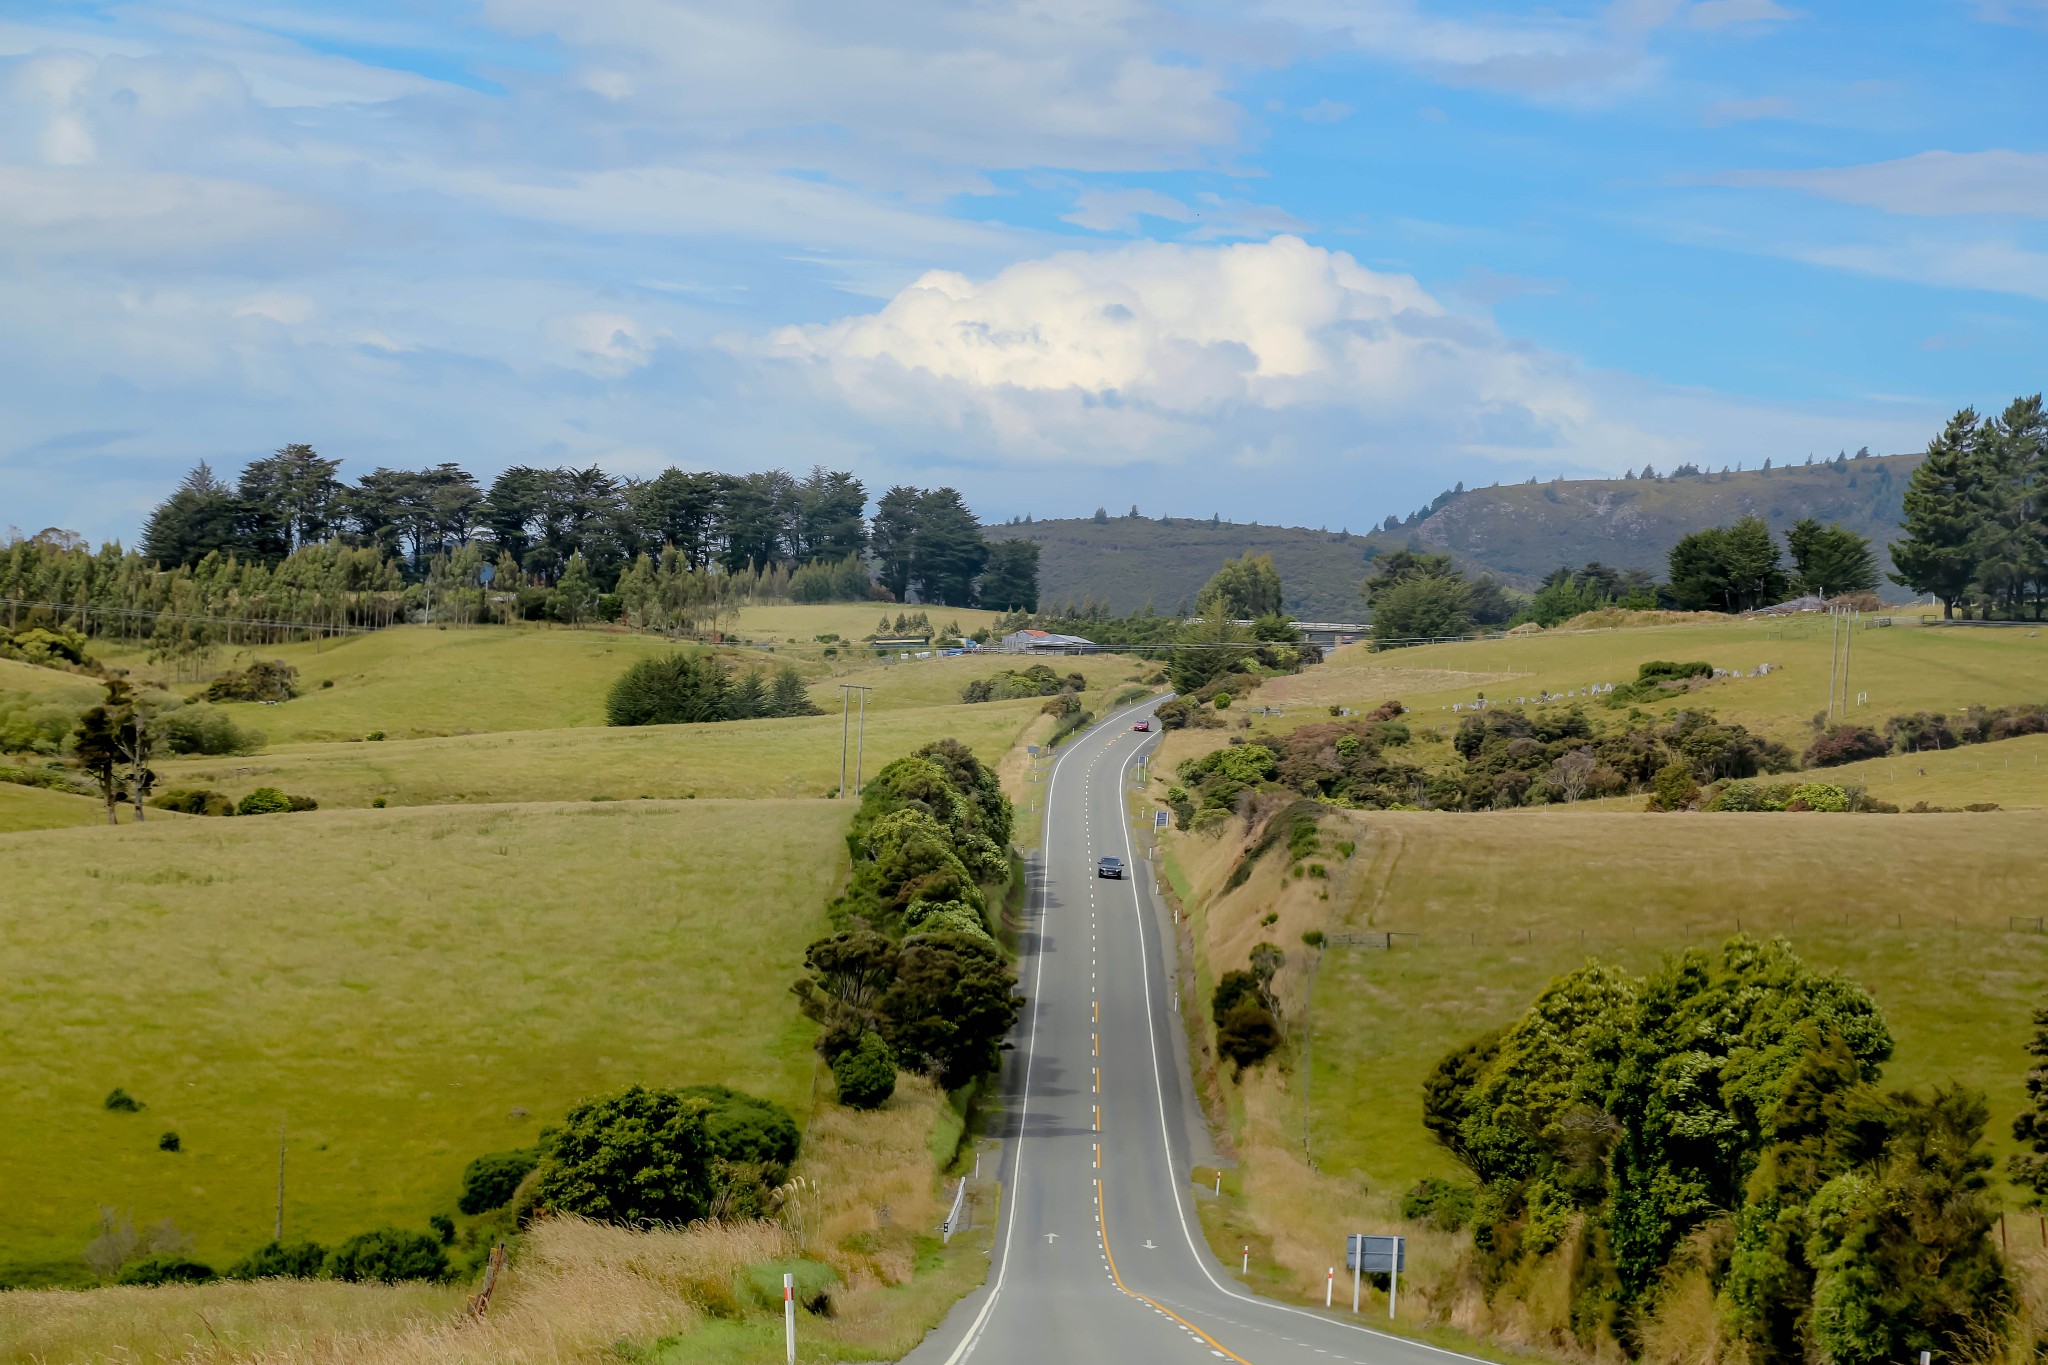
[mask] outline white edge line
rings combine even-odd
[[[962,1341],[946,1359],[945,1365],[958,1365],[973,1351],[1002,1291],[1016,1225],[1022,1184],[1025,1143],[1024,1121],[1028,1116],[1030,1083],[1035,1060],[1035,1037],[1042,991],[1042,976],[1045,956],[1042,948],[1036,952],[1030,1018],[1026,1034],[1025,1070],[1018,1114],[1018,1127],[1012,1181],[1003,1191],[1002,1210],[1006,1214],[1001,1259],[992,1288]],[[1058,771],[1081,746],[1077,744],[1056,759],[1047,779],[1044,819],[1041,829],[1041,858],[1043,866],[1038,898],[1038,918],[1043,921],[1049,877],[1051,815]],[[1103,719],[1118,719],[1158,699],[1147,699]]]
[[[1145,1010],[1160,1122],[1160,1136],[1178,1219],[1197,1268],[1218,1292],[1237,1301],[1358,1332],[1379,1339],[1482,1365],[1497,1363],[1398,1334],[1390,1333],[1232,1290],[1218,1280],[1192,1233],[1181,1192],[1181,1179],[1172,1154],[1152,1000],[1151,957],[1145,947],[1143,897],[1135,877],[1131,883],[1145,994]],[[1125,804],[1124,775],[1145,745],[1140,745],[1127,757],[1119,771],[1118,794],[1119,814],[1128,861],[1135,865],[1129,817]]]

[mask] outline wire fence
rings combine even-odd
[[[1625,933],[1609,925],[1595,927],[1525,926],[1498,931],[1345,930],[1326,934],[1326,947],[1388,952],[1405,949],[1550,947],[1611,948],[1669,945],[1673,941],[1711,946],[1742,934],[1759,940],[1817,934],[1936,933],[1958,936],[2048,939],[2048,915],[2006,915],[2002,922],[1974,920],[1966,925],[1959,914],[1905,924],[1902,912],[1879,918],[1847,914],[1758,919],[1732,916],[1721,920],[1648,921],[1630,925]]]

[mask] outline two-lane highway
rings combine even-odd
[[[1044,834],[1020,971],[1027,1004],[1010,1073],[1002,1205],[989,1276],[907,1360],[917,1365],[1015,1365],[1227,1359],[1246,1365],[1302,1365],[1346,1360],[1368,1365],[1440,1365],[1462,1357],[1327,1315],[1258,1298],[1236,1283],[1203,1243],[1189,1186],[1186,1078],[1174,1052],[1175,993],[1165,971],[1164,926],[1130,836],[1124,796],[1131,766],[1156,738],[1129,729],[1155,702],[1112,716],[1059,751],[1046,783]],[[1100,878],[1097,861],[1108,854],[1124,859],[1125,879]]]

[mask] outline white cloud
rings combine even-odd
[[[1140,217],[1158,218],[1174,222],[1190,222],[1196,212],[1182,201],[1154,190],[1143,188],[1091,188],[1080,191],[1076,198],[1074,211],[1062,216],[1063,220],[1094,231],[1135,233],[1140,230]]]
[[[584,312],[551,318],[546,326],[549,337],[568,357],[569,363],[599,375],[617,378],[649,365],[656,346],[663,338],[661,333],[629,315],[610,312]]]
[[[185,174],[113,172],[84,168],[49,168],[0,165],[0,251],[47,258],[87,256],[135,261],[211,256],[280,235],[310,232],[329,226],[332,217],[316,205],[289,194],[248,182]]]
[[[983,281],[946,271],[929,272],[872,314],[775,332],[758,350],[803,372],[824,392],[879,423],[943,427],[955,437],[984,438],[989,458],[1098,463],[1298,460],[1339,446],[1388,458],[1403,449],[1429,449],[1434,457],[1590,459],[1610,450],[1660,443],[1605,420],[1567,360],[1512,342],[1484,321],[1454,315],[1408,276],[1377,273],[1346,256],[1282,236],[1263,243],[1208,248],[1149,244],[1021,262]]]
[[[1857,166],[1792,170],[1742,170],[1716,177],[1714,183],[1740,187],[1793,189],[1833,200],[1904,215],[1935,216],[1970,214],[2009,214],[2048,218],[2048,153],[1990,150],[1970,153],[1931,151],[1900,159]]]
[[[1797,16],[1772,0],[1699,0],[1686,12],[1685,20],[1692,27],[1712,30],[1738,25],[1788,21]]]

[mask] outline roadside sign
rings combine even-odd
[[[1039,745],[1027,745],[1027,751],[1029,755],[1035,757],[1040,751]]]
[[[485,562],[478,568],[478,576],[480,583],[487,586],[493,582],[495,574],[495,569],[493,563]]]
[[[1161,830],[1166,828],[1169,822],[1169,812],[1164,809],[1155,810],[1154,821],[1154,829]]]
[[[1373,1274],[1388,1274],[1405,1269],[1405,1237],[1352,1234],[1347,1239],[1345,1267]],[[1360,1260],[1360,1246],[1363,1242],[1363,1261]]]

